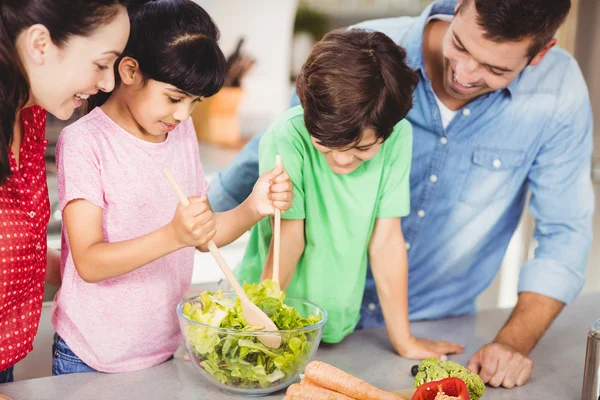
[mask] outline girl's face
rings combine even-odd
[[[133,85],[129,85],[125,99],[128,108],[138,127],[143,139],[150,141],[161,141],[165,139],[167,133],[171,132],[180,123],[187,120],[190,116],[196,104],[201,101],[200,97],[185,92],[169,84],[149,79],[145,81],[140,81]]]
[[[119,10],[116,16],[108,23],[99,27],[89,36],[73,36],[59,47],[52,42],[49,31],[42,25],[33,25],[19,35],[17,39],[17,48],[28,77],[31,89],[29,105],[38,104],[61,120],[69,119],[76,108],[82,105],[83,100],[101,90],[107,92],[114,88],[113,64],[125,47],[129,34],[129,20],[126,9],[119,5]]]

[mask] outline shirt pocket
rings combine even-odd
[[[493,148],[477,147],[472,154],[472,161],[464,181],[460,196],[460,201],[474,206],[478,206],[504,198],[509,194],[514,191],[514,186],[518,177],[518,168],[524,164],[526,151],[498,148]]]

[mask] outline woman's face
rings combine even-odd
[[[129,34],[129,20],[126,9],[120,5],[119,10],[115,17],[108,23],[100,26],[94,30],[90,36],[72,36],[61,47],[54,44],[47,29],[42,25],[33,25],[18,36],[17,47],[30,83],[30,104],[38,104],[61,120],[69,119],[76,108],[82,105],[83,100],[101,90],[107,92],[112,91],[114,87],[114,63],[125,47]]]

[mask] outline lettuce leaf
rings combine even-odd
[[[244,319],[240,301],[226,298],[221,290],[214,293],[205,292],[200,295],[201,303],[194,304],[186,303],[182,311],[187,318],[211,326],[237,330],[237,333],[220,333],[215,329],[189,324],[184,332],[192,350],[203,369],[217,381],[230,386],[241,388],[264,388],[275,385],[299,372],[306,363],[312,351],[312,341],[318,330],[284,333],[281,348],[272,349],[263,345],[256,336],[245,334],[244,331],[254,330]],[[254,303],[271,318],[279,330],[292,330],[315,324],[322,318],[311,315],[305,318],[294,308],[284,304],[285,294],[274,281],[266,280],[258,284],[244,284],[244,290],[250,299]]]

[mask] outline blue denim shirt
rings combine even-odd
[[[406,48],[410,63],[419,73],[420,81],[415,93],[415,103],[407,118],[413,126],[413,155],[411,175],[411,214],[401,222],[409,255],[409,312],[411,320],[445,317],[475,312],[475,299],[494,280],[524,208],[528,190],[531,194],[529,209],[536,221],[535,238],[538,243],[534,258],[526,263],[521,270],[518,290],[537,293],[568,303],[576,297],[584,283],[584,274],[592,237],[591,222],[594,206],[594,198],[591,180],[592,116],[587,88],[576,61],[566,52],[558,48],[551,49],[541,63],[534,67],[527,67],[507,89],[486,94],[465,105],[444,130],[429,77],[425,73],[422,55],[422,37],[427,18],[435,14],[453,15],[455,1],[437,1],[426,9],[421,16],[392,18],[361,23],[357,27],[381,31]],[[258,176],[258,135],[239,155],[227,172],[218,176],[209,194],[212,206],[218,210],[232,208],[246,198]],[[366,324],[383,322],[377,306],[365,306],[376,299],[374,283],[369,281],[364,295],[365,313],[377,314],[376,320]],[[292,106],[299,102],[294,96]]]

